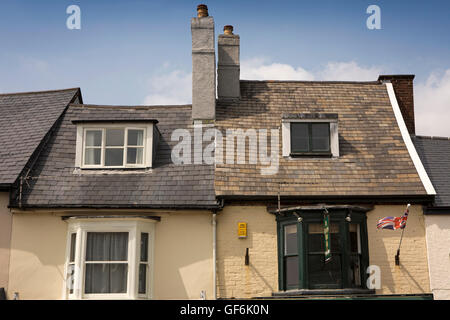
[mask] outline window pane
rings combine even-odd
[[[324,285],[341,285],[341,262],[340,255],[332,255],[331,261],[324,263],[324,254],[320,254],[316,255],[308,255],[308,272],[309,282],[311,286]]]
[[[297,243],[297,224],[291,224],[293,225],[288,225],[284,227],[285,239],[285,254],[288,255],[292,255],[292,254],[296,255],[298,254]]]
[[[143,146],[143,130],[139,130],[131,129],[129,130],[128,131],[128,145],[131,146]]]
[[[140,256],[140,261],[143,262],[147,262],[148,260],[148,240],[149,236],[148,233],[141,233],[141,237]]]
[[[350,252],[355,253],[360,253],[360,248],[359,229],[359,224],[353,224],[353,223],[349,225],[349,240]]]
[[[87,232],[86,261],[128,261],[128,232]]]
[[[106,146],[123,146],[124,144],[124,129],[107,129],[106,132]]]
[[[86,148],[85,151],[85,164],[88,165],[100,165],[101,163],[101,149],[99,148]]]
[[[85,145],[88,146],[95,146],[100,147],[102,144],[102,131],[100,130],[86,130],[86,141]]]
[[[293,256],[291,257],[286,257],[285,263],[286,271],[285,269],[286,277],[286,286],[289,287],[293,286],[297,287],[299,283],[298,262],[298,256]]]
[[[106,148],[108,149],[105,149],[105,166],[122,166],[123,164],[123,152],[124,152],[122,148],[118,148],[110,149]]]
[[[67,276],[67,281],[70,295],[71,294],[73,293],[74,285],[74,280],[75,266],[74,264],[70,264],[68,265]]]
[[[86,264],[85,289],[85,293],[127,293],[127,274],[128,264]]]
[[[358,287],[361,286],[361,277],[360,268],[361,270],[360,262],[360,258],[359,254],[351,254],[350,257],[350,263],[349,276],[352,286]]]
[[[329,124],[315,123],[312,124],[312,151],[328,151],[330,150],[329,141]]]
[[[308,226],[308,246],[309,252],[324,252],[324,230],[323,223],[309,223]],[[336,223],[330,223],[331,252],[341,252],[340,245],[340,240],[339,225]]]
[[[291,123],[291,152],[308,152],[310,148],[309,143],[309,128],[307,123]]]
[[[139,269],[139,284],[138,293],[141,294],[145,294],[146,292],[146,277],[147,265],[145,264],[140,264]]]
[[[129,148],[131,147],[127,148],[127,164],[142,164],[143,162],[143,148]]]
[[[76,233],[72,233],[71,236],[70,249],[70,253],[69,262],[74,262],[75,260],[75,255],[76,237]]]

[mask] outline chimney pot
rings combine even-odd
[[[227,35],[232,35],[233,33],[233,26],[231,25],[225,25],[224,28],[224,34]]]
[[[197,6],[197,17],[199,18],[203,17],[207,17],[209,16],[208,14],[208,10],[207,5],[203,4],[201,4]]]

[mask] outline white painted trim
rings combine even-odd
[[[330,149],[333,157],[339,157],[339,143],[338,126],[338,122],[336,121],[330,121]]]
[[[290,149],[291,145],[290,140],[290,122],[286,121],[282,121],[282,156],[285,157],[289,157],[290,153]]]
[[[143,221],[134,219],[126,220],[118,220],[113,218],[104,218],[100,221],[91,219],[80,219],[69,221],[67,240],[66,256],[63,299],[151,299],[153,296],[153,273],[154,265],[153,260],[154,256],[155,226],[155,221]],[[85,255],[87,235],[88,232],[128,232],[128,257],[127,262],[128,266],[127,281],[127,292],[122,294],[84,294],[84,277],[85,263],[84,259]],[[140,256],[140,232],[145,232],[149,234],[148,253],[149,260],[148,267],[150,272],[147,273],[147,290],[146,294],[138,294],[138,287],[139,265],[138,260]],[[70,252],[70,239],[72,233],[76,233],[75,265],[74,286],[74,293],[69,295],[67,287],[67,271]]]
[[[143,161],[144,165],[149,166],[147,167],[152,167],[153,157],[153,145],[154,141],[153,136],[153,125],[155,124],[151,123],[153,124],[148,124],[145,131],[144,132],[145,136],[144,137],[144,144]]]
[[[405,144],[416,169],[421,180],[428,195],[436,195],[436,192],[429,178],[413,144],[405,123],[399,106],[396,98],[392,83],[387,82],[385,83],[391,104],[399,127]]]
[[[83,134],[84,130],[82,126],[77,126],[76,146],[76,150],[75,167],[76,167],[80,168],[82,164],[83,146]]]

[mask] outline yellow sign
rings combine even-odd
[[[241,238],[247,238],[247,223],[243,222],[239,222],[238,225],[238,237]]]

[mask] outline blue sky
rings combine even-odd
[[[413,1],[409,0],[383,1],[375,0],[335,1],[329,0],[307,1],[164,1],[44,0],[37,1],[1,0],[0,8],[0,92],[10,92],[77,87],[81,87],[85,103],[108,104],[157,104],[167,102],[190,103],[191,42],[190,19],[196,15],[196,4],[206,3],[216,23],[216,34],[221,33],[224,24],[232,24],[241,38],[242,76],[258,78],[275,77],[338,80],[375,80],[378,74],[416,74],[416,104],[418,115],[423,115],[418,123],[419,133],[431,135],[450,135],[449,129],[436,129],[436,120],[442,119],[442,112],[450,120],[450,59],[450,1],[444,0]],[[69,30],[66,26],[66,7],[76,3],[81,9],[81,30]],[[367,6],[377,4],[381,10],[381,30],[369,30],[366,26]]]

